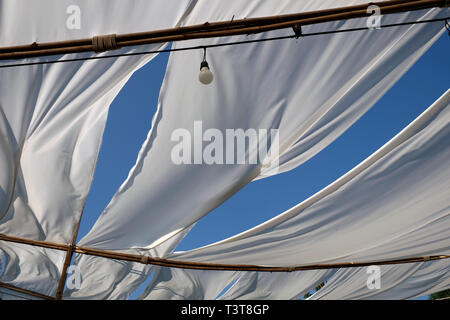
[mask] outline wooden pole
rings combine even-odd
[[[402,264],[446,259],[450,258],[450,255],[440,255],[399,259],[380,261],[356,262],[350,262],[331,264],[320,264],[297,266],[279,267],[252,265],[206,263],[182,261],[145,256],[91,248],[73,245],[60,245],[48,242],[30,240],[22,238],[6,236],[0,234],[0,240],[45,247],[69,252],[82,254],[118,260],[175,268],[202,270],[240,271],[280,272],[304,271],[308,270],[361,267],[373,265],[385,265]]]
[[[314,270],[324,269],[347,268],[352,268],[376,265],[390,265],[412,263],[438,260],[450,258],[448,255],[441,255],[390,260],[380,261],[356,262],[350,262],[331,264],[319,264],[299,266],[277,267],[254,265],[221,264],[211,263],[190,262],[150,257],[146,256],[120,253],[76,246],[75,252],[82,254],[127,261],[161,266],[165,267],[186,269],[201,270],[232,271],[247,271],[270,272],[288,272]]]
[[[291,20],[311,17],[317,14],[325,15],[346,12],[348,8],[361,9],[367,8],[367,4],[348,7],[342,7],[330,9],[320,10],[312,12],[289,14],[267,17],[259,17],[218,22],[207,23],[189,26],[152,31],[117,35],[117,40],[122,41],[138,40],[147,37],[156,37],[180,34],[191,32],[205,31],[209,29],[230,29],[240,27],[252,26],[264,23],[270,23],[283,22]],[[0,48],[0,53],[25,51],[58,48],[78,46],[89,45],[93,44],[91,38],[54,42],[44,43],[40,44],[36,43],[26,45],[5,47]],[[387,1],[377,2],[377,5],[381,7],[388,5],[407,3],[413,1],[403,0],[393,1]]]
[[[67,277],[67,272],[71,262],[76,244],[75,246],[78,235],[83,215],[85,203],[83,205],[78,222],[75,228],[72,239],[71,244],[67,247],[67,251],[61,275],[56,294],[56,300],[61,300],[63,295],[65,285]]]
[[[352,6],[294,14],[283,15],[216,22],[154,31],[118,35],[114,36],[114,48],[118,48],[141,45],[195,39],[201,39],[259,33],[293,27],[297,25],[308,25],[371,16],[367,11],[367,7],[374,4],[379,6],[383,15],[426,9],[436,7],[449,6],[449,0],[414,0],[412,1],[386,1],[370,3],[363,5]],[[11,59],[18,59],[42,56],[97,51],[93,39],[80,39],[76,40],[25,45],[0,48],[0,60]]]
[[[440,260],[450,258],[450,255],[440,255],[417,257],[380,261],[356,262],[350,262],[331,264],[320,264],[285,267],[250,265],[204,263],[183,261],[167,259],[102,250],[72,245],[58,244],[51,242],[31,240],[26,238],[14,237],[0,234],[0,241],[5,241],[35,246],[64,251],[71,252],[70,257],[67,253],[64,265],[64,269],[66,270],[65,277],[61,276],[56,296],[55,298],[0,282],[0,287],[4,287],[15,291],[32,295],[44,299],[57,300],[61,300],[67,273],[67,267],[69,266],[73,253],[77,253],[118,260],[175,268],[198,270],[235,271],[279,272],[289,272],[328,269],[349,268],[363,267],[374,265],[395,265]]]

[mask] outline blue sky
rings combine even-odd
[[[292,171],[251,183],[221,206],[213,211],[199,222],[179,246],[177,250],[185,250],[208,244],[236,234],[275,216],[305,199],[329,184],[359,163],[385,143],[413,120],[449,88],[450,62],[447,55],[450,51],[450,36],[446,32],[419,61],[374,107],[344,134],[324,150],[306,163]],[[124,180],[135,163],[139,149],[144,141],[151,126],[151,121],[156,109],[159,92],[169,55],[165,53],[159,55],[144,67],[137,71],[112,103],[93,184],[87,201],[78,239],[86,234]],[[216,68],[213,72],[220,72],[220,68]]]

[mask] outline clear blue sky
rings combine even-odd
[[[445,32],[438,41],[400,81],[361,119],[332,144],[305,164],[292,171],[251,183],[221,206],[202,219],[180,245],[178,250],[185,250],[208,244],[236,234],[271,218],[305,199],[329,184],[352,168],[380,147],[412,121],[450,87],[450,36]],[[151,126],[151,121],[156,109],[159,92],[167,63],[168,53],[159,55],[144,67],[137,71],[112,103],[94,181],[87,202],[80,230],[79,239],[86,234],[124,180],[135,163],[139,149],[144,141]],[[213,72],[220,72],[220,68],[216,68]]]

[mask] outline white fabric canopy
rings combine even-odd
[[[152,300],[214,300],[219,297],[223,290],[237,280],[241,276],[240,272],[227,271],[221,272],[198,270],[192,270],[174,269],[162,267],[158,269],[151,283],[139,299]]]
[[[17,292],[18,291],[11,290],[4,288],[0,287],[0,299],[3,300],[45,300],[33,296]]]
[[[406,257],[401,247],[407,245],[405,249],[418,249],[416,256],[448,253],[450,249],[448,236],[450,225],[448,219],[450,207],[448,196],[450,176],[450,147],[448,143],[450,136],[450,89],[443,96],[397,136],[365,161],[329,187],[289,211],[254,229],[237,236],[198,250],[172,255],[175,259],[242,264],[253,263],[266,265],[276,263],[282,264],[289,260],[293,264],[304,264],[310,254],[318,250],[324,255],[321,262],[354,261],[356,254],[363,257],[382,260],[388,259],[390,253],[398,254],[397,258]],[[341,269],[334,274],[335,270],[322,270],[275,274],[258,272],[243,272],[238,281],[220,298],[225,299],[298,299],[317,285],[331,278],[322,289],[309,299],[406,299],[424,295],[445,289],[450,286],[449,260],[431,262],[381,266],[381,289],[371,290],[367,287],[368,274],[366,268],[355,268]],[[208,290],[222,291],[235,278],[230,272],[185,270],[164,268],[156,277],[144,296],[145,299],[176,298],[190,299],[203,298]],[[366,249],[357,246],[361,243],[367,245]],[[179,292],[187,292],[191,294],[184,295]],[[369,245],[368,238],[374,243]]]
[[[367,268],[341,269],[326,283],[324,287],[314,294],[308,299],[315,300],[321,299],[338,300],[375,299],[380,300],[405,299],[409,299],[427,295],[450,288],[450,259],[425,262],[401,265],[392,265],[380,266],[380,288],[369,289],[367,285],[368,276]]]
[[[317,286],[328,279],[335,271],[333,268],[326,270],[315,270],[300,272],[285,273],[249,272],[242,276],[236,284],[220,298],[224,300],[290,300],[299,299],[312,290]]]
[[[80,245],[111,250],[126,250],[132,248],[154,248],[192,224],[225,201],[246,184],[269,173],[261,169],[263,165],[237,164],[232,165],[214,164],[175,164],[171,158],[173,148],[177,143],[171,140],[174,130],[185,129],[195,136],[194,121],[202,121],[203,130],[216,129],[225,136],[226,129],[279,129],[279,143],[280,155],[271,159],[280,163],[280,172],[296,167],[313,156],[339,136],[370,108],[409,68],[439,36],[442,26],[435,23],[348,34],[336,34],[278,42],[255,43],[208,50],[207,58],[215,76],[214,82],[206,87],[197,80],[202,51],[177,52],[171,55],[160,97],[158,109],[151,131],[130,174],[89,233],[80,241]],[[182,25],[239,18],[305,11],[361,3],[365,1],[255,1],[251,3],[240,1],[206,1],[200,0]],[[446,14],[445,10],[435,9],[384,17],[383,24],[434,18]],[[174,49],[189,45],[217,44],[233,40],[244,40],[279,35],[293,34],[291,29],[254,36],[199,40],[173,44]],[[304,32],[321,31],[366,26],[366,19],[304,27]],[[256,147],[259,151],[265,141],[260,142]]]
[[[159,273],[156,273],[151,283],[140,298],[147,300],[171,300],[175,299],[194,300],[211,300],[215,299],[226,300],[287,300],[298,299],[302,297],[313,289],[319,284],[327,280],[335,271],[333,270],[321,270],[287,273],[241,272],[197,270],[187,270],[171,268],[160,268]],[[232,285],[227,291],[220,295],[231,283]]]
[[[34,291],[43,294],[51,296],[55,295],[58,284],[60,273],[65,257],[65,252],[21,244],[0,241],[1,250],[0,254],[3,261],[0,274],[0,281],[22,288]],[[7,295],[5,296],[0,296],[3,299],[13,298],[15,296]],[[0,287],[0,292],[4,293],[9,291]],[[26,294],[21,296],[28,299]]]
[[[108,110],[108,106],[135,70],[151,59],[152,55],[119,58],[0,69],[0,205],[0,233],[63,243],[70,242],[75,224],[79,216],[91,183]],[[98,34],[135,32],[175,26],[184,12],[189,1],[169,5],[156,1],[134,1],[135,5],[126,4],[122,1],[87,1],[77,2],[83,17],[80,31],[64,28],[67,17],[66,11],[69,1],[42,1],[38,2],[20,1],[1,1],[0,45],[7,45],[88,37]],[[138,48],[142,50],[161,48],[164,44]],[[58,56],[31,60],[42,61],[67,57]],[[119,52],[134,52],[136,48],[117,51]],[[56,19],[41,19],[46,15]],[[87,55],[75,54],[71,58]],[[105,12],[99,18],[98,11]]]
[[[450,253],[450,158],[450,89],[406,128],[367,159],[329,186],[282,214],[254,228],[233,237],[205,247],[185,252],[175,253],[169,257],[178,260],[238,264],[253,264],[271,266],[311,265],[309,264],[379,261]]]
[[[215,82],[207,87],[200,85],[197,78],[201,55],[198,51],[180,52],[171,56],[152,128],[128,177],[91,231],[79,244],[86,246],[167,257],[194,223],[252,180],[294,168],[309,159],[333,141],[363,115],[409,68],[432,44],[442,31],[440,25],[424,24],[353,34],[338,34],[280,42],[269,42],[208,50],[208,60],[215,75]],[[100,60],[0,69],[0,233],[40,240],[69,243],[85,202],[92,180],[109,105],[134,71],[150,60],[153,56],[135,56]],[[407,247],[408,241],[418,240],[414,233],[401,236],[397,242],[382,246],[372,238],[356,247],[348,246],[349,236],[336,243],[346,249],[338,256],[332,256],[333,246],[313,252],[291,253],[301,235],[296,224],[306,221],[321,226],[320,233],[346,225],[353,207],[362,206],[360,201],[346,201],[348,212],[343,213],[340,207],[324,210],[332,196],[312,206],[311,214],[299,213],[297,207],[260,227],[221,243],[190,252],[173,255],[188,260],[263,263],[263,255],[274,254],[273,264],[289,264],[295,261],[340,261],[349,258],[387,257],[449,249],[446,224],[448,200],[440,198],[441,193],[422,189],[448,190],[448,186],[435,177],[448,177],[448,169],[442,168],[443,158],[449,156],[447,146],[435,145],[419,132],[415,123],[412,141],[401,148],[406,155],[415,144],[424,144],[416,159],[421,164],[414,175],[422,178],[426,170],[430,171],[420,188],[411,190],[411,178],[405,178],[403,170],[394,171],[405,179],[392,185],[400,188],[382,197],[387,211],[403,200],[407,192],[417,191],[424,200],[411,209],[414,217],[407,227],[433,233],[417,247]],[[66,28],[67,8],[73,1],[47,1],[34,2],[20,1],[0,1],[0,46],[82,38],[100,34],[137,32],[214,21],[321,9],[363,3],[367,1],[255,1],[251,2],[190,0],[169,4],[158,1],[136,0],[132,4],[117,0],[77,1],[82,17],[80,30]],[[175,165],[171,159],[173,130],[184,128],[194,134],[194,122],[200,120],[205,129],[279,129],[279,154],[270,153],[269,160],[281,166],[275,172],[261,165]],[[125,298],[153,271],[152,267],[77,255],[76,262],[82,270],[84,288],[66,293],[69,298]],[[7,271],[0,276],[1,281],[49,295],[55,294],[64,253],[2,242],[0,247],[7,255]],[[449,10],[434,9],[382,18],[385,23],[430,19],[447,15]],[[306,27],[303,32],[312,32],[366,26],[364,19]],[[362,179],[390,164],[383,160],[347,182],[344,192],[354,184],[360,186]],[[232,39],[222,38],[175,43],[174,47],[222,43]],[[229,295],[248,296],[247,290],[260,276],[237,285]],[[268,233],[285,247],[278,252],[266,241]],[[164,43],[132,49],[122,49],[114,53],[163,48]],[[442,125],[442,116],[434,120],[430,134],[438,140],[436,126]],[[259,35],[253,38],[291,34],[291,29]],[[83,57],[91,54],[29,59],[25,61]],[[217,296],[223,283],[211,291],[205,290],[204,297]],[[422,221],[417,213],[421,207],[431,209]],[[385,235],[392,235],[397,217],[385,230]],[[290,239],[281,239],[278,230],[290,233]],[[433,106],[434,113],[443,113],[449,110]],[[369,214],[361,223],[368,223],[376,214]],[[393,182],[390,174],[379,178]],[[6,290],[0,289],[3,295],[11,297]],[[310,219],[315,211],[319,220]],[[259,253],[252,253],[256,243]],[[233,40],[247,39],[244,35]],[[194,291],[185,296],[202,293]]]
[[[330,249],[336,256],[341,255],[343,260],[329,258],[312,262],[338,262],[355,261],[357,256],[374,259],[403,258],[415,251],[415,255],[449,254],[448,228],[449,205],[448,194],[450,148],[447,143],[450,136],[450,89],[443,96],[405,129],[374,154],[343,177],[316,195],[285,213],[262,225],[235,237],[201,249],[173,255],[174,259],[230,263],[257,263],[267,265],[267,259],[282,264],[292,255],[305,261],[307,256],[298,254]],[[335,270],[323,270],[277,274],[246,272],[202,271],[161,268],[144,294],[142,299],[213,299],[238,277],[237,281],[220,299],[297,299],[334,274]],[[366,268],[340,269],[312,299],[360,299],[365,298],[388,299],[404,299],[428,294],[448,288],[448,260],[434,262],[387,266],[381,266],[382,290],[371,291],[366,287],[367,275]],[[373,245],[355,250],[355,237],[363,244],[375,241]],[[290,245],[294,245],[294,251],[286,252]],[[344,253],[353,250],[354,255]],[[384,239],[383,234],[392,235]],[[370,233],[363,228],[371,228]],[[342,230],[343,235],[334,230]],[[300,264],[298,260],[289,262]]]
[[[83,278],[80,288],[68,289],[64,290],[64,299],[98,299],[110,299],[123,300],[128,298],[155,270],[154,266],[131,262],[96,257],[80,254],[76,254],[74,261],[74,265],[78,266]],[[149,254],[153,256],[166,256],[172,252],[178,244],[191,229],[186,229],[184,232],[180,233],[154,250],[128,250],[127,253],[138,254]]]
[[[0,69],[0,233],[32,239],[66,243],[71,243],[75,226],[80,217],[92,180],[110,103],[135,70],[150,60],[154,55],[107,59]],[[116,0],[86,1],[31,1],[19,0],[15,1],[0,1],[0,46],[5,46],[84,38],[113,33],[128,33],[174,27],[193,2],[189,0],[166,3],[159,1],[137,0],[130,2]],[[39,277],[35,268],[25,272],[1,275],[0,281],[22,285],[26,289],[33,289],[42,294],[54,290],[42,282],[37,286],[25,280]],[[35,256],[25,249],[16,253],[7,263],[17,266],[33,261],[39,265],[48,266],[55,264],[55,270],[59,270],[62,265],[46,252]],[[67,10],[70,5],[76,5],[80,8],[81,20],[80,29],[70,29],[65,25],[68,18]],[[24,62],[54,60],[90,56],[90,53],[20,60]],[[119,53],[162,48],[166,44],[157,44],[136,48],[122,49],[114,52]],[[6,250],[11,245],[1,242],[1,248]],[[5,61],[1,64],[11,63],[14,61]]]

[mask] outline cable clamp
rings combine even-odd
[[[295,34],[297,39],[301,36],[303,36],[302,30],[302,26],[299,24],[295,24],[292,28]]]

